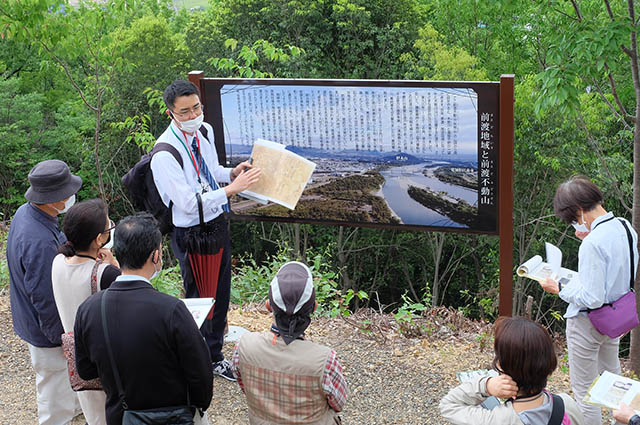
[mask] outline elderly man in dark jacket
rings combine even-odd
[[[57,253],[58,246],[66,241],[65,235],[59,230],[57,216],[67,211],[75,201],[75,195],[83,183],[80,177],[72,175],[66,163],[58,160],[48,160],[37,164],[29,174],[30,187],[24,195],[28,202],[19,207],[10,224],[6,253],[9,271],[11,308],[14,330],[28,345],[36,377],[37,398],[39,423],[43,425],[59,425],[68,424],[79,409],[77,397],[70,387],[66,363],[61,346],[61,336],[63,329],[54,300],[51,279],[52,262]]]
[[[78,309],[74,326],[77,371],[84,380],[100,377],[106,396],[106,413],[108,425],[121,425],[124,413],[124,402],[132,410],[142,410],[190,404],[204,410],[209,406],[212,397],[213,377],[209,350],[193,318],[181,300],[156,291],[148,281],[161,270],[162,237],[154,218],[147,213],[123,219],[116,228],[114,236],[114,251],[123,272],[106,291],[100,291],[89,297]],[[116,371],[110,358],[102,323],[103,297],[107,329]],[[116,374],[120,378],[123,394],[119,394]]]

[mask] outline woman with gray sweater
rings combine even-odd
[[[565,424],[568,418],[572,425],[583,425],[583,417],[575,401],[565,393],[555,396],[545,389],[547,379],[557,367],[557,359],[551,337],[543,327],[528,319],[520,317],[502,317],[495,324],[494,357],[493,366],[500,374],[496,377],[484,377],[464,383],[453,389],[442,399],[439,406],[442,416],[452,424],[463,425],[530,425]],[[507,400],[490,410],[480,405],[491,395]],[[554,416],[554,406],[557,411]]]

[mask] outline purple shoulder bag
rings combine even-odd
[[[587,309],[587,315],[595,329],[600,333],[611,338],[616,338],[628,332],[637,326],[640,322],[638,318],[636,304],[636,295],[633,290],[635,273],[634,272],[634,262],[631,233],[623,220],[619,220],[626,231],[629,244],[630,260],[630,290],[624,295],[614,302],[609,304],[605,304],[601,307],[596,309]]]

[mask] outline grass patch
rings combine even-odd
[[[173,0],[173,5],[178,8],[183,8],[187,10],[194,8],[202,7],[206,9],[207,8],[209,7],[209,0]]]
[[[255,260],[248,256],[241,259],[232,277],[231,292],[231,302],[239,305],[247,303],[264,302],[268,297],[269,288],[272,280],[281,266],[287,262],[296,260],[285,246],[276,254],[267,258],[262,264],[257,264]],[[349,306],[352,300],[369,298],[367,294],[362,291],[355,292],[351,289],[344,291],[340,289],[338,281],[339,273],[331,269],[330,246],[326,251],[319,253],[309,253],[307,264],[312,273],[318,307],[315,315],[333,317],[350,315]]]
[[[181,298],[184,296],[183,283],[179,265],[168,268],[164,268],[156,277],[151,280],[152,286],[160,292],[176,297]]]

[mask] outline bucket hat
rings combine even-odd
[[[29,201],[38,204],[45,204],[58,202],[66,199],[75,194],[80,188],[82,184],[82,179],[78,176],[71,174],[68,166],[65,162],[58,160],[46,160],[35,165],[30,172],[28,176],[30,186],[25,194],[25,198]]]

